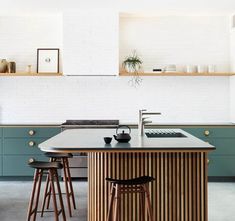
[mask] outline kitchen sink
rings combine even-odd
[[[175,130],[149,130],[149,131],[145,133],[148,138],[181,138],[186,137],[183,133],[174,131]]]

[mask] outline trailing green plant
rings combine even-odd
[[[131,72],[138,73],[138,72],[141,68],[142,63],[143,63],[139,56],[137,55],[136,51],[133,51],[132,54],[126,57],[122,64],[123,68],[126,68],[124,69],[128,72]]]

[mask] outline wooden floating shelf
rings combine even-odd
[[[140,73],[137,75],[142,76],[234,76],[235,74],[235,73],[224,72],[212,73],[194,73],[178,72],[163,72],[159,73],[153,72],[148,72],[144,73]],[[120,72],[119,76],[134,76],[134,74],[133,73],[121,72]]]
[[[11,76],[9,77],[22,76],[39,76],[37,77],[44,76],[61,76],[64,74],[62,73],[39,73],[31,72],[33,73],[22,72],[19,72],[15,73],[0,73],[0,76],[4,76],[8,77]]]

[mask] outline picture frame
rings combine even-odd
[[[38,48],[37,51],[37,73],[59,73],[59,48]]]

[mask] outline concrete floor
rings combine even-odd
[[[0,181],[0,221],[25,221],[26,219],[27,208],[31,190],[32,188],[32,182],[8,181]],[[228,221],[235,220],[235,183],[209,183],[209,221]],[[82,182],[74,182],[74,187],[77,201],[76,201],[78,209],[74,211],[74,217],[66,219],[69,221],[87,221],[87,182]],[[53,213],[46,213],[44,218],[38,217],[37,220],[48,221],[54,221]]]

